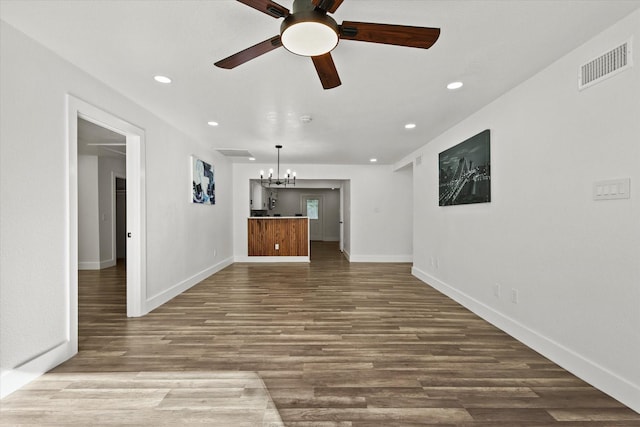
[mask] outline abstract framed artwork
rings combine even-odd
[[[215,205],[215,190],[214,169],[212,165],[200,159],[195,156],[191,156],[192,188],[192,202],[199,204],[206,204]]]
[[[488,129],[444,151],[439,154],[439,205],[441,206],[491,202],[490,136],[490,130]]]

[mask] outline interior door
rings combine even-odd
[[[309,218],[309,238],[313,241],[320,241],[324,240],[323,231],[322,206],[322,196],[307,195],[302,197],[302,206],[303,214]]]

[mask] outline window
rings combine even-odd
[[[306,202],[306,210],[308,218],[317,220],[318,218],[318,212],[319,200],[317,199],[307,199]]]

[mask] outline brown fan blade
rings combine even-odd
[[[272,38],[264,41],[241,51],[215,63],[217,67],[228,69],[232,69],[246,62],[282,46],[280,36],[276,36]]]
[[[340,35],[341,39],[353,40],[419,48],[427,49],[433,45],[437,40],[440,34],[440,28],[417,27],[398,25],[368,23],[344,21],[340,27]]]
[[[314,6],[323,10],[330,13],[334,13],[344,0],[313,0],[312,2]]]
[[[287,8],[269,0],[236,0],[251,7],[266,14],[275,18],[286,18],[290,13]]]
[[[327,54],[312,57],[313,62],[319,76],[324,89],[330,89],[342,85],[336,68],[330,53],[325,53]]]

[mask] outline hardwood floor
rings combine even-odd
[[[269,412],[272,399],[285,426],[538,426],[640,426],[640,415],[583,382],[410,275],[410,264],[386,264],[348,263],[337,250],[336,244],[312,243],[311,264],[235,264],[209,278],[143,318],[126,319],[123,269],[118,267],[98,272],[80,272],[80,354],[2,401],[2,424],[72,425],[77,417],[86,424],[183,425],[191,423],[226,426],[255,425],[280,425],[276,413]],[[249,406],[229,403],[245,412],[244,420],[219,400],[227,396],[249,401]],[[101,403],[90,404],[94,397]]]

